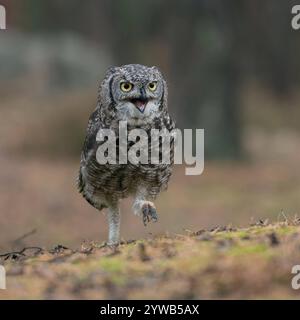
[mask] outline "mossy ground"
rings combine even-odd
[[[147,239],[123,243],[116,249],[94,243],[84,243],[80,249],[74,250],[59,246],[50,251],[29,248],[20,253],[14,253],[0,257],[7,270],[7,290],[0,291],[0,298],[7,299],[166,299],[209,299],[214,298],[225,299],[240,298],[244,299],[257,298],[299,298],[300,292],[291,289],[292,266],[300,263],[300,226],[298,220],[268,224],[261,221],[247,228],[237,229],[230,227],[215,228],[211,230],[187,231],[183,234],[165,235]]]

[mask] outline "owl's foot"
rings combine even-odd
[[[157,211],[156,213],[156,208],[155,208],[153,203],[149,202],[145,202],[142,206],[142,213],[144,226],[148,226],[147,225],[150,221],[157,222],[158,218]]]
[[[111,249],[118,247],[120,243],[119,241],[107,241],[104,246],[106,247],[113,248]]]
[[[134,201],[133,209],[134,213],[139,216],[142,217],[144,225],[146,226],[150,221],[157,222],[158,218],[157,212],[155,207],[154,203],[153,203],[149,201],[138,199],[136,199],[135,203]]]

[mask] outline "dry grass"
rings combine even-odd
[[[204,299],[219,298],[223,299],[240,298],[244,299],[255,298],[296,298],[300,295],[291,289],[291,267],[299,262],[300,233],[299,220],[271,224],[261,221],[245,229],[223,228],[219,227],[209,231],[202,230],[194,232],[188,231],[183,235],[165,235],[122,244],[116,249],[94,243],[83,243],[80,249],[74,251],[60,245],[50,251],[32,248],[19,253],[14,253],[2,256],[1,259],[7,270],[7,290],[0,293],[1,299],[87,299],[184,299],[189,298]]]

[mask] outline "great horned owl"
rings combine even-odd
[[[167,105],[167,85],[160,71],[155,67],[148,67],[136,64],[131,64],[118,67],[113,67],[108,70],[104,79],[100,86],[97,107],[90,117],[82,153],[78,181],[79,190],[90,204],[99,210],[106,208],[109,227],[108,244],[114,245],[119,243],[120,235],[120,219],[119,200],[129,196],[134,196],[133,210],[135,214],[142,217],[145,225],[150,221],[157,221],[158,217],[155,206],[152,202],[160,192],[166,188],[172,172],[172,166],[174,155],[174,139],[171,140],[171,162],[167,164],[160,163],[156,164],[131,164],[99,164],[95,156],[100,143],[96,139],[97,134],[100,129],[112,129],[118,137],[118,127],[120,121],[127,121],[128,131],[135,128],[144,129],[149,137],[151,129],[168,130],[174,129],[175,125],[168,112]],[[149,151],[151,143],[149,143]]]

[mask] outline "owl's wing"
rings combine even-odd
[[[87,130],[82,152],[82,158],[86,160],[88,155],[90,151],[95,149],[96,143],[96,136],[98,131],[100,127],[100,120],[99,111],[97,108],[91,115],[88,122]]]
[[[77,180],[77,186],[79,190],[79,192],[82,192],[84,188],[84,181],[82,175],[82,167],[86,165],[89,160],[90,155],[95,151],[96,147],[96,136],[98,131],[100,127],[100,121],[99,110],[97,107],[96,109],[91,115],[89,119],[87,127],[85,140],[84,142],[82,151],[81,156],[80,168],[79,173]]]

